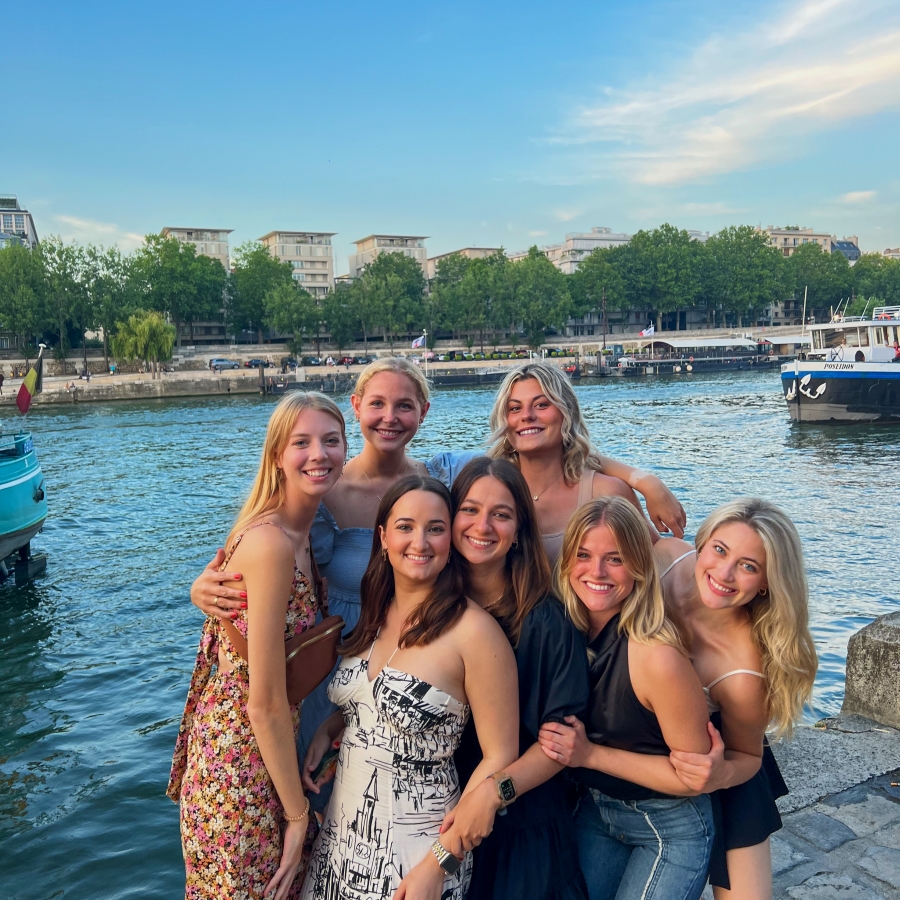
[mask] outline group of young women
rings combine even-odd
[[[662,539],[641,510],[634,490],[643,492],[651,521],[661,530],[683,535],[684,511],[662,481],[596,452],[567,377],[549,365],[529,363],[510,372],[495,398],[486,455],[448,452],[422,462],[405,453],[429,409],[428,385],[417,366],[393,357],[372,363],[359,377],[351,400],[364,449],[349,461],[343,415],[330,399],[314,393],[287,395],[271,417],[257,479],[225,545],[192,587],[192,601],[207,614],[173,765],[168,795],[179,802],[188,897],[365,900],[698,898],[709,878],[718,898],[770,898],[769,835],[781,826],[774,799],[787,791],[765,739],[766,730],[788,733],[810,695],[816,668],[800,539],[786,515],[765,500],[740,499],[715,510],[700,527],[693,547],[676,537]],[[340,663],[330,678],[298,708],[287,701],[284,642],[315,623],[314,566],[327,578],[328,607],[347,622]],[[246,660],[230,642],[228,622],[248,641]]]

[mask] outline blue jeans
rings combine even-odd
[[[576,825],[580,864],[588,884],[589,900],[698,900],[705,886],[714,830],[710,799],[705,795],[690,798],[619,801],[592,789],[581,798],[576,814]]]

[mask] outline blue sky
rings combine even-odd
[[[798,224],[837,234],[858,234],[864,251],[900,246],[900,8],[895,0],[796,0],[792,2],[602,2],[555,7],[542,3],[208,3],[7,3],[2,20],[5,85],[0,104],[0,192],[14,192],[33,213],[39,234],[130,247],[165,225],[233,228],[232,246],[275,229],[335,231],[336,272],[345,272],[352,241],[374,232],[428,235],[432,255],[468,246],[503,246],[511,250],[562,240],[565,233],[602,225],[628,232],[662,223],[713,231],[729,224]]]

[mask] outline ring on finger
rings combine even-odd
[[[221,600],[222,598],[217,596],[214,600],[214,605],[218,608],[222,609]]]

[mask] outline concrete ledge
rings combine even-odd
[[[878,618],[851,637],[848,646],[845,695],[841,713],[861,715],[895,728],[900,728],[900,612],[896,612]]]

